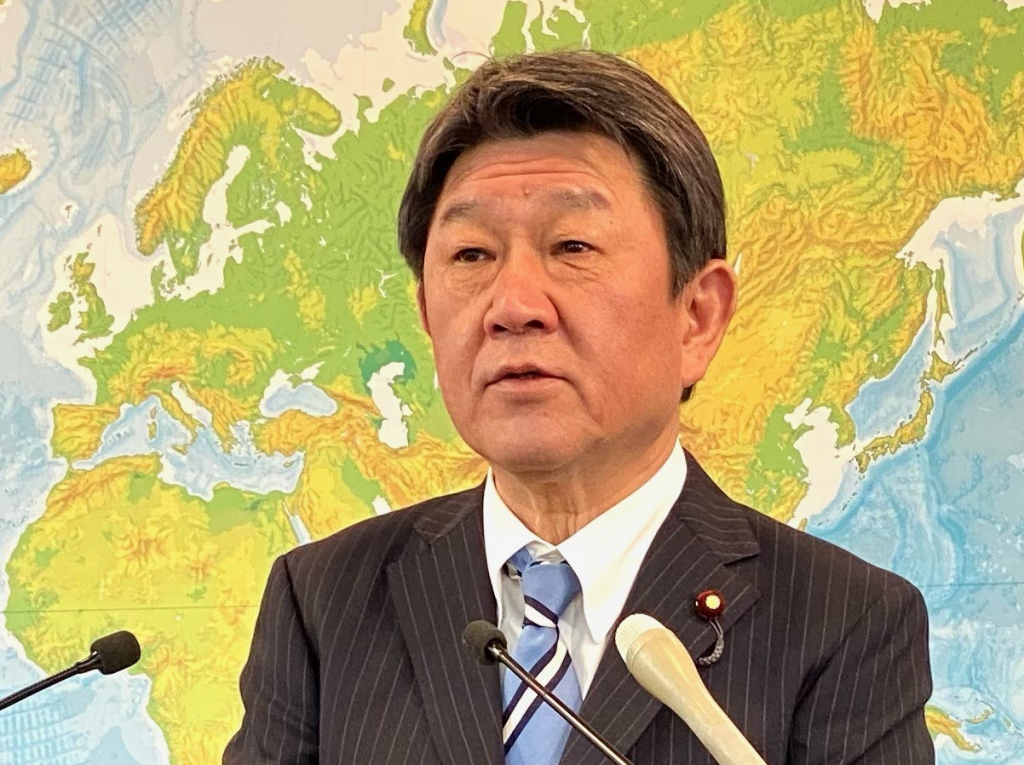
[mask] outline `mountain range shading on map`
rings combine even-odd
[[[458,438],[444,410],[415,302],[415,284],[395,246],[396,208],[423,128],[451,90],[487,55],[585,46],[622,53],[662,81],[699,120],[721,165],[729,210],[729,253],[741,283],[738,313],[708,377],[680,410],[684,443],[732,496],[910,578],[929,602],[935,694],[927,712],[940,764],[1024,762],[1024,233],[1024,6],[1011,0],[945,0],[892,6],[878,0],[573,2],[414,0],[376,4],[161,1],[54,5],[7,0],[0,7],[0,538],[5,627],[0,633],[0,694],[72,663],[100,633],[130,628],[144,647],[135,675],[72,682],[0,716],[0,748],[17,762],[212,765],[242,718],[237,683],[266,576],[276,555],[366,518],[479,482],[486,467]]]

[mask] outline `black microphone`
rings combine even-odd
[[[462,637],[463,642],[473,657],[485,665],[500,663],[522,680],[522,682],[534,692],[611,761],[617,765],[632,765],[634,764],[620,753],[599,733],[554,695],[530,673],[511,657],[507,649],[507,641],[503,633],[492,623],[482,620],[477,620],[468,624],[464,630]]]
[[[97,670],[106,675],[113,674],[133,665],[140,659],[141,651],[138,641],[133,634],[127,631],[119,631],[97,639],[90,647],[90,656],[69,668],[29,686],[0,700],[0,710],[7,708],[47,688],[73,676]]]

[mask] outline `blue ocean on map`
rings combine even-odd
[[[263,415],[269,418],[277,417],[287,411],[300,411],[313,416],[327,417],[335,414],[338,408],[337,402],[333,399],[323,390],[307,380],[296,386],[284,386],[275,388],[269,395],[265,395],[260,404],[260,410]]]
[[[808,531],[910,579],[922,590],[929,608],[933,676],[937,690],[931,702],[965,723],[963,733],[976,751],[959,750],[947,736],[936,741],[939,763],[1019,763],[1024,749],[1024,662],[1019,655],[1024,639],[1024,312],[1017,289],[1012,291],[1014,250],[1002,246],[1021,218],[1018,214],[990,218],[987,243],[955,226],[942,240],[951,255],[956,326],[947,339],[965,355],[974,350],[962,369],[935,388],[935,406],[925,439],[869,466],[862,480],[846,484],[834,503],[810,521]],[[876,398],[889,382],[902,385],[898,368],[893,377],[873,384],[869,395]],[[1001,296],[999,301],[972,299],[980,294]],[[987,256],[979,268],[979,253]]]
[[[75,376],[42,354],[41,329],[21,321],[38,310],[53,281],[53,264],[66,246],[107,211],[121,215],[129,206],[130,177],[141,146],[164,129],[167,113],[199,88],[210,56],[189,36],[179,35],[181,10],[176,3],[128,0],[111,4],[29,3],[8,12],[24,18],[16,66],[0,85],[0,136],[21,136],[33,145],[38,168],[32,199],[17,195],[0,197],[0,254],[16,253],[24,271],[0,274],[0,440],[5,448],[0,453],[0,558],[6,563],[25,527],[41,514],[48,491],[63,475],[66,465],[50,456],[51,421],[41,416],[57,401],[87,400],[87,392]],[[109,677],[98,675],[76,678],[0,714],[0,765],[158,765],[169,761],[165,737],[146,711],[151,683],[147,676],[123,674]],[[0,696],[45,676],[5,629],[0,629]],[[146,54],[145,35],[159,28],[168,34]],[[154,72],[153,63],[166,55],[178,62],[176,67]],[[0,603],[8,601],[7,575],[0,580]]]
[[[809,530],[915,582],[925,595],[931,619],[932,669],[938,692],[933,702],[963,720],[980,720],[964,730],[985,755],[968,757],[944,740],[937,742],[941,762],[1019,762],[1024,730],[1024,664],[1018,657],[1024,636],[1024,461],[1024,313],[1018,313],[1015,322],[966,370],[938,394],[932,427],[924,441],[870,467],[860,490],[844,509],[827,512],[810,523]]]
[[[111,458],[147,454],[158,454],[164,466],[159,477],[166,483],[183,486],[193,495],[212,501],[214,487],[223,483],[248,491],[265,494],[274,491],[290,493],[294,490],[303,466],[302,454],[290,458],[280,454],[269,455],[260,451],[253,442],[248,422],[231,425],[234,442],[228,450],[208,424],[197,427],[195,437],[165,410],[154,395],[135,406],[122,405],[120,417],[103,431],[100,449],[91,458],[75,462],[73,468],[88,470]]]

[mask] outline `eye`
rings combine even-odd
[[[452,260],[459,263],[476,263],[481,261],[487,257],[487,252],[478,248],[465,248],[459,250],[453,255]]]
[[[555,248],[557,252],[576,254],[587,252],[593,249],[591,245],[585,242],[578,240],[565,240],[557,244]]]

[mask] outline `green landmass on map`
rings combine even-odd
[[[72,319],[73,309],[77,299],[83,305],[76,328],[81,331],[76,342],[108,336],[114,322],[114,316],[110,315],[92,279],[95,269],[95,264],[88,261],[89,252],[80,252],[67,262],[67,268],[71,289],[60,292],[48,308],[51,320],[47,323],[47,330],[52,332],[69,324]]]
[[[420,54],[427,55],[438,53],[431,44],[427,33],[428,15],[434,0],[414,0],[410,13],[409,22],[404,31],[404,37],[409,43],[413,51]]]

